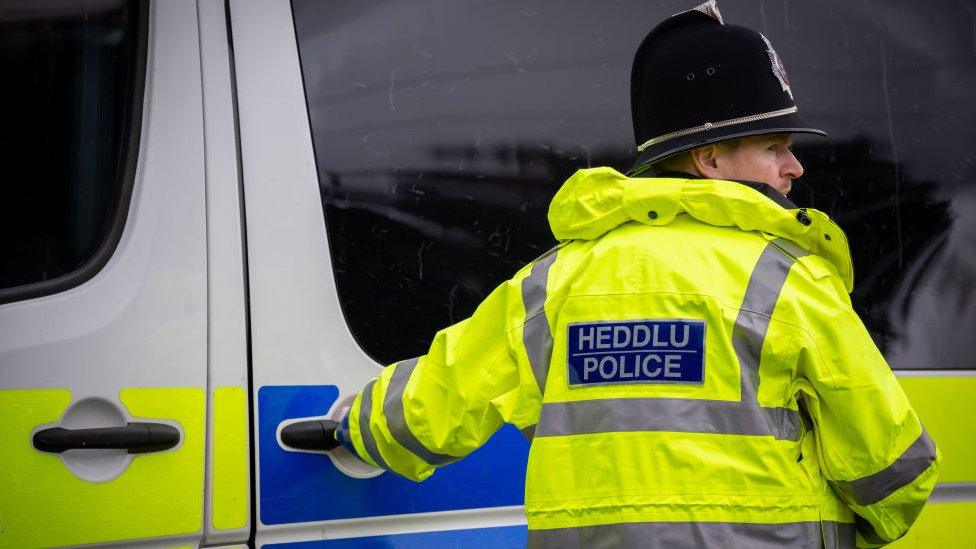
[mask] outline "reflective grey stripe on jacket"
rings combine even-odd
[[[780,408],[762,408],[736,401],[720,401],[697,399],[663,398],[619,398],[547,403],[541,408],[539,424],[545,428],[544,434],[537,432],[535,436],[556,436],[610,432],[655,431],[766,436],[772,434],[779,439],[791,439],[796,436],[795,412]]]
[[[799,417],[796,411],[763,407],[758,404],[759,372],[761,351],[764,343],[773,312],[789,272],[795,260],[809,254],[796,244],[784,239],[776,239],[764,249],[750,277],[739,313],[732,331],[732,344],[740,365],[741,402],[745,405],[758,408],[766,416],[771,432],[776,438],[794,440],[798,438]]]
[[[802,248],[785,239],[776,239],[764,248],[750,277],[739,314],[733,328],[731,343],[739,361],[741,396],[739,401],[723,401],[696,399],[647,398],[608,399],[544,403],[534,436],[538,437],[621,431],[661,431],[770,436],[784,440],[797,440],[799,436],[799,415],[797,411],[784,408],[769,408],[760,406],[757,400],[760,355],[772,314],[787,276],[796,259],[808,254]],[[552,337],[550,332],[547,339],[524,339],[529,356],[533,357],[532,345],[544,350],[551,359]],[[545,379],[548,372],[548,360],[545,370],[540,372],[532,363],[537,378]],[[530,279],[537,273],[534,267]],[[527,293],[523,282],[523,297]],[[544,280],[541,270],[539,278]]]
[[[360,432],[366,452],[369,456],[379,467],[389,470],[390,468],[381,456],[370,428],[370,420],[372,413],[373,390],[376,382],[375,378],[367,384],[362,393],[358,421]]]
[[[403,405],[403,393],[409,380],[419,361],[419,357],[403,361],[396,365],[387,388],[383,409],[390,432],[394,439],[403,447],[430,465],[438,466],[456,461],[460,458],[431,451],[419,441],[407,425]]]
[[[523,341],[529,361],[540,391],[544,394],[553,345],[553,337],[544,307],[547,297],[548,272],[556,259],[558,253],[557,248],[537,260],[533,265],[529,275],[522,281],[521,288],[523,303],[525,310],[525,320],[523,324]]]
[[[911,446],[889,466],[871,475],[852,481],[832,481],[833,486],[850,499],[860,505],[870,505],[878,502],[886,498],[902,487],[911,483],[930,466],[935,459],[936,453],[935,443],[924,429]]]
[[[731,548],[766,549],[780,549],[786,547],[797,549],[846,549],[855,547],[855,533],[853,524],[826,521],[822,522],[749,523],[715,522],[653,522],[623,523],[558,529],[528,530],[528,547],[533,549],[550,548],[568,549],[577,548],[589,549],[634,547],[670,549]]]

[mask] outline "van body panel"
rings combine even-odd
[[[0,547],[71,545],[146,539],[199,543],[202,527],[207,371],[207,271],[204,146],[196,2],[179,0],[151,4],[148,62],[139,155],[128,219],[114,255],[93,278],[61,293],[0,305],[0,391],[4,396],[0,414],[16,436],[0,449],[0,484],[5,487],[0,509]],[[154,453],[126,454],[124,450],[69,450],[60,455],[36,450],[31,443],[33,432],[54,426],[76,429],[124,426],[127,422],[151,422],[174,426],[181,435],[177,447]]]

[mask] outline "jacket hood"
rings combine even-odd
[[[551,202],[548,217],[553,234],[559,241],[595,239],[623,224],[634,221],[647,225],[668,225],[680,214],[688,215],[701,222],[717,226],[734,226],[746,231],[758,231],[793,241],[812,254],[822,257],[835,266],[849,293],[853,288],[853,269],[846,235],[825,213],[811,209],[786,209],[753,188],[737,182],[720,180],[669,178],[629,178],[612,168],[600,167],[578,171],[564,183]],[[805,225],[797,217],[803,218],[802,211],[811,222]]]

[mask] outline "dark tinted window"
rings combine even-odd
[[[31,1],[4,2],[0,9],[0,72],[4,79],[0,91],[0,157],[3,173],[0,184],[0,288],[7,288],[0,302],[37,294],[9,290],[13,287],[53,281],[78,269],[91,259],[106,239],[123,192],[130,124],[137,92],[141,95],[141,80],[135,76],[139,41],[146,40],[137,30],[140,9],[125,1]]]
[[[629,110],[629,73],[632,53],[653,23],[692,4],[688,2],[564,2],[470,3],[435,1],[401,3],[292,1],[328,232],[343,312],[355,336],[367,352],[383,363],[424,352],[435,331],[470,314],[489,290],[554,243],[545,219],[548,203],[558,186],[577,168],[600,165],[629,169],[633,144]],[[795,148],[807,168],[791,197],[802,206],[824,209],[848,231],[857,272],[854,306],[893,365],[902,368],[972,368],[976,349],[976,223],[973,219],[976,127],[976,44],[972,11],[951,0],[924,3],[877,1],[853,3],[836,0],[816,3],[769,1],[750,5],[728,2],[721,6],[727,21],[764,31],[784,59],[802,114],[831,135],[823,140],[801,139]]]

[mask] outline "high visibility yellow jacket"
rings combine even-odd
[[[358,395],[348,415],[348,440],[364,461],[418,481],[481,446],[505,422],[514,424],[531,439],[525,494],[530,546],[563,547],[620,546],[822,547],[881,546],[906,534],[936,483],[941,458],[885,361],[851,306],[852,266],[845,234],[823,212],[789,208],[745,184],[720,180],[626,177],[608,167],[577,171],[555,196],[548,215],[553,232],[561,244],[495,289],[470,318],[439,332],[426,355],[387,367]]]

